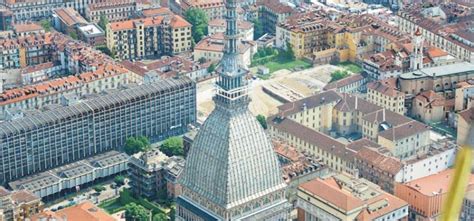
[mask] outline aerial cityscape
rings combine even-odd
[[[320,221],[473,221],[474,214],[474,0],[0,0],[0,221]]]

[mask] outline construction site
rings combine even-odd
[[[267,116],[277,113],[277,107],[283,103],[298,100],[312,95],[319,92],[331,79],[330,73],[341,68],[330,65],[323,65],[300,71],[294,72],[287,70],[281,70],[273,73],[271,78],[267,80],[256,79],[251,81],[251,88],[250,95],[252,99],[250,105],[250,109],[254,115],[260,114]],[[214,83],[215,79],[199,82],[197,99],[198,105],[198,118],[201,122],[209,115],[214,108],[214,104],[212,98],[215,93]]]

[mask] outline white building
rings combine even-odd
[[[114,151],[111,151],[101,154],[73,163],[69,164],[41,173],[8,183],[13,190],[28,190],[41,198],[48,197],[66,190],[74,190],[79,189],[82,185],[90,183],[97,179],[111,176],[126,171],[129,158],[125,153]]]
[[[254,39],[254,27],[253,23],[243,20],[238,20],[237,24],[238,28],[238,32],[241,40],[253,41]],[[224,19],[214,19],[208,22],[208,34],[211,35],[218,33],[224,33],[226,30],[227,25],[226,24]]]

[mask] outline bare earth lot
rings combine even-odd
[[[318,92],[330,81],[330,73],[341,68],[331,65],[323,65],[296,72],[291,72],[287,70],[282,70],[275,72],[269,80],[260,80],[262,79],[253,80],[252,83],[250,95],[252,99],[250,106],[251,112],[256,115],[261,114],[268,116],[277,113],[277,107],[282,104],[282,103],[269,95],[262,90],[262,87],[274,84],[280,85],[295,93],[300,94],[304,97],[306,97]],[[212,99],[215,93],[213,83],[214,85],[214,79],[213,79],[198,83],[197,104],[198,102],[198,119],[202,121],[210,114],[214,107]]]

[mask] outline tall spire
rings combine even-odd
[[[239,65],[236,4],[236,0],[226,0],[226,6],[227,10],[226,19],[227,26],[225,36],[226,42],[224,55],[219,70],[219,77],[217,81],[217,92],[214,98],[216,107],[203,124],[195,138],[187,156],[185,167],[178,181],[182,186],[182,193],[177,200],[177,221],[194,220],[287,220],[290,205],[285,197],[286,184],[282,178],[278,160],[270,140],[248,108],[249,99],[248,92],[247,71]]]
[[[235,108],[246,107],[249,102],[248,93],[248,83],[246,77],[248,71],[243,68],[239,65],[238,50],[238,42],[239,36],[237,28],[237,5],[236,0],[226,0],[226,19],[225,46],[224,55],[218,72],[220,73],[217,83],[217,94],[215,98],[216,105],[224,106],[227,108]]]

